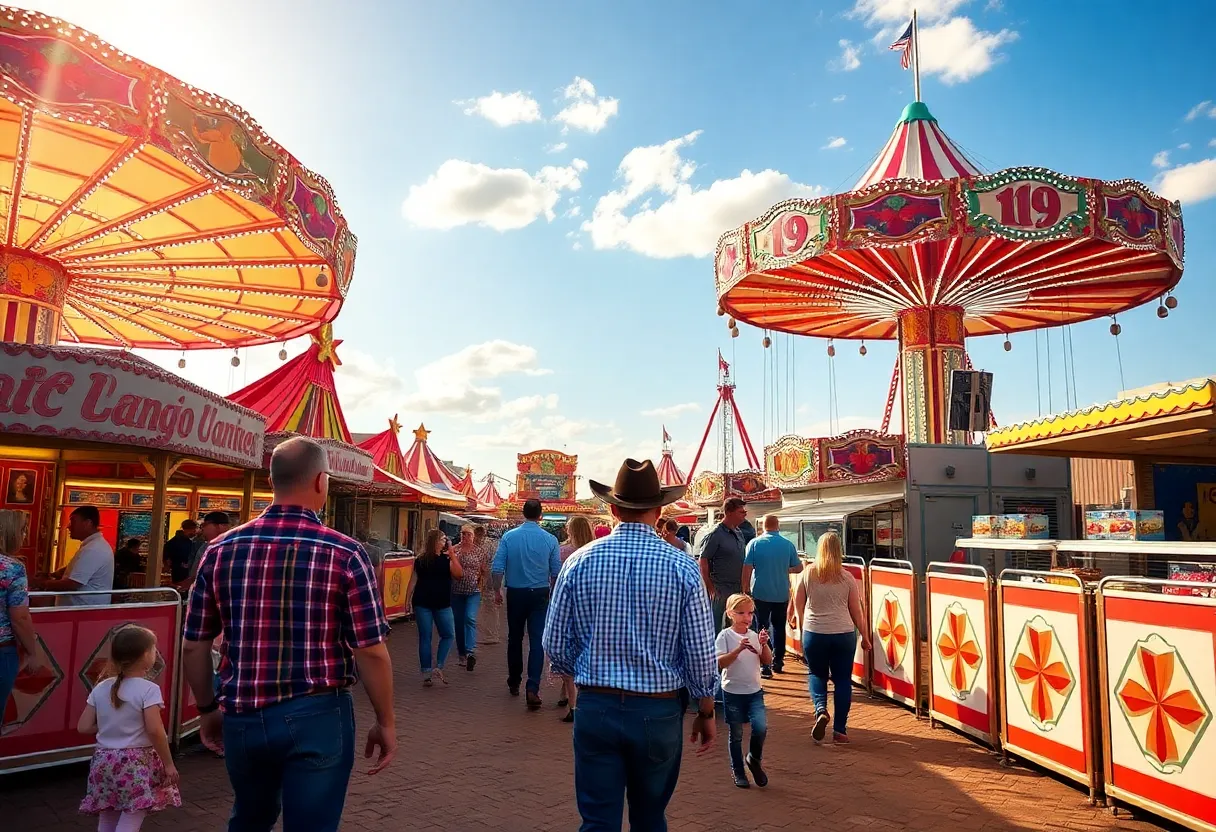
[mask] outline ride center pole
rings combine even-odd
[[[919,69],[919,54],[918,31],[917,13],[914,9],[912,17],[912,66],[914,77],[914,97],[917,102],[921,102],[921,93]]]

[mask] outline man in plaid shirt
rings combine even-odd
[[[391,661],[384,641],[389,630],[371,562],[359,543],[324,526],[316,514],[326,503],[329,476],[325,449],[309,439],[297,436],[275,447],[269,468],[275,501],[259,518],[223,534],[204,552],[190,596],[184,635],[183,669],[199,706],[202,740],[209,749],[227,751],[225,761],[235,798],[229,830],[271,830],[282,809],[285,832],[338,830],[354,758],[355,740],[351,685],[362,680],[377,718],[369,732],[364,756],[380,749],[372,774],[389,765],[396,748]],[[214,694],[211,657],[213,640],[222,634],[218,697]]]

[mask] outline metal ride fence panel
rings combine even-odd
[[[158,658],[146,677],[159,684],[166,706],[161,715],[170,737],[176,723],[180,671],[179,650],[181,623],[180,597],[174,589],[141,589],[116,592],[30,593],[31,611],[43,664],[37,672],[21,671],[5,709],[0,734],[0,774],[89,759],[94,749],[91,739],[77,732],[76,725],[91,690],[101,679],[108,663],[109,641],[114,632],[127,624],[137,624],[152,630],[157,636]],[[89,595],[111,595],[122,603],[93,606],[49,606],[59,600],[78,601]]]
[[[1005,569],[997,582],[997,610],[1001,687],[1001,739],[1004,750],[1088,787],[1091,801],[1096,801],[1100,780],[1096,750],[1096,652],[1094,648],[1092,597],[1078,577],[1065,573]]]
[[[868,571],[864,559],[857,556],[845,556],[843,567],[857,580],[863,617],[868,621],[872,620],[869,612],[870,606],[870,596],[868,582]],[[855,653],[852,672],[852,681],[857,685],[869,690],[870,684],[870,677],[871,657],[864,649],[858,637]]]
[[[1216,695],[1216,583],[1110,577],[1100,581],[1097,594],[1101,707],[1106,795],[1113,800],[1136,806],[1195,830],[1216,831],[1216,731],[1212,727]]]
[[[386,616],[391,620],[403,618],[409,615],[411,611],[407,602],[406,592],[413,572],[415,558],[411,556],[404,558],[387,558],[384,562],[384,576],[383,599]]]
[[[873,644],[870,678],[873,692],[915,709],[919,715],[921,700],[921,652],[919,648],[918,579],[910,561],[874,558],[869,565],[869,612]]]
[[[929,714],[931,723],[941,721],[994,748],[999,747],[998,714],[993,588],[991,575],[985,567],[935,562],[929,564],[926,573],[929,646]]]

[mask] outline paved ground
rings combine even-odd
[[[809,709],[802,666],[794,661],[791,672],[769,685],[770,735],[765,757],[772,784],[766,789],[737,790],[730,782],[723,737],[706,758],[686,754],[680,784],[669,810],[671,828],[692,832],[793,829],[848,830],[863,828],[890,830],[1159,830],[1157,826],[1089,807],[1081,790],[1027,768],[1001,768],[993,755],[946,729],[933,730],[905,709],[860,695],[854,705],[850,747],[815,747],[809,740]],[[398,625],[390,643],[396,666],[396,696],[401,753],[393,768],[372,779],[361,760],[351,783],[343,829],[486,830],[574,830],[579,824],[573,797],[570,726],[560,723],[555,688],[545,688],[546,706],[540,713],[526,713],[522,700],[506,695],[503,646],[486,647],[473,675],[453,665],[450,686],[424,689],[419,685],[413,626]],[[0,805],[5,829],[35,832],[96,828],[92,821],[75,813],[83,792],[85,768],[78,766],[0,778]],[[231,799],[222,762],[194,744],[181,758],[183,808],[149,818],[145,830],[223,830]],[[366,730],[371,710],[361,692],[356,694],[360,732]]]

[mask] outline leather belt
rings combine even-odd
[[[626,697],[635,697],[661,699],[672,699],[679,698],[681,691],[677,690],[661,692],[638,692],[615,688],[598,686],[579,686],[580,692]]]

